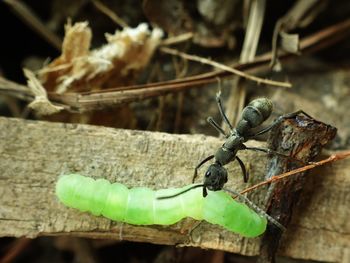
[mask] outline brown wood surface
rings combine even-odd
[[[67,208],[60,204],[54,194],[54,186],[59,175],[74,172],[97,178],[103,177],[111,181],[117,181],[130,186],[148,186],[154,188],[161,188],[181,186],[191,182],[194,167],[201,159],[212,153],[222,143],[221,139],[199,135],[176,135],[161,133],[114,129],[94,126],[30,121],[16,119],[0,118],[0,236],[31,237],[50,235],[64,235],[142,241],[161,244],[192,245],[207,248],[214,248],[246,255],[257,255],[260,239],[246,239],[207,223],[202,223],[190,233],[196,222],[188,219],[170,227],[153,226],[137,227],[122,223],[115,222]],[[313,171],[308,177],[305,188],[291,224],[283,241],[279,254],[295,258],[340,262],[350,262],[350,160],[347,159]],[[263,179],[267,159],[264,154],[243,151],[238,154],[249,168],[253,183]],[[228,165],[229,177],[228,187],[238,190],[244,189],[239,167],[235,163]],[[257,190],[250,196],[255,200],[263,200],[264,191]],[[263,144],[253,141],[248,144],[255,147]],[[204,174],[205,167],[199,171]]]
[[[337,130],[332,126],[323,123],[311,118],[301,115],[299,115],[294,118],[284,120],[283,122],[273,128],[270,132],[268,143],[268,148],[275,151],[295,158],[304,162],[304,164],[299,161],[295,161],[275,155],[270,158],[268,167],[266,172],[265,179],[270,179],[274,176],[280,174],[302,167],[307,163],[314,160],[321,152],[324,146],[334,139]],[[268,200],[267,209],[268,214],[279,221],[282,225],[288,228],[292,218],[296,206],[301,199],[300,198],[307,181],[307,173],[303,172],[295,175],[287,180],[285,180],[269,185],[266,196]],[[261,242],[259,257],[257,263],[272,263],[276,262],[276,254],[279,248],[280,241],[284,235],[283,231],[275,226],[270,224],[265,232]]]

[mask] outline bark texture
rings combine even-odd
[[[191,232],[196,222],[189,218],[169,227],[152,226],[148,227],[137,227],[126,224],[115,222],[67,208],[60,204],[54,194],[54,187],[59,175],[74,172],[97,178],[103,177],[111,181],[118,181],[130,187],[139,186],[146,186],[154,188],[177,187],[191,182],[194,167],[200,160],[214,152],[222,143],[221,139],[199,135],[173,135],[162,133],[115,129],[95,126],[29,121],[17,119],[0,118],[0,236],[21,236],[34,237],[46,235],[66,235],[96,238],[108,238],[166,244],[187,245],[218,249],[246,255],[256,255],[259,251],[260,238],[246,239],[217,227],[203,222]],[[295,213],[278,254],[291,257],[326,261],[349,262],[350,254],[350,228],[348,206],[350,202],[350,178],[347,171],[350,167],[350,160],[344,160],[314,171],[306,180],[301,205],[296,207]],[[252,183],[263,180],[267,157],[261,153],[243,151],[238,154],[250,169]],[[229,179],[228,187],[238,190],[244,189],[239,166],[235,163],[228,165]],[[250,196],[255,200],[264,200],[265,192],[257,190]],[[249,146],[264,146],[260,142],[250,141]],[[199,171],[204,175],[205,167]]]
[[[305,163],[312,161],[321,151],[323,147],[335,137],[336,133],[336,128],[303,116],[297,116],[294,118],[286,120],[272,130],[270,134],[270,138],[268,142],[269,148],[302,161],[302,162],[277,156],[273,156],[269,163],[265,179],[269,179],[273,176],[301,167]],[[299,173],[291,178],[273,184],[268,187],[266,196],[267,208],[268,213],[276,219],[283,225],[287,227],[290,223],[294,209],[298,202],[302,201],[300,197],[307,180],[306,173]],[[269,224],[262,240],[258,263],[275,262],[275,255],[278,249],[282,234],[282,230],[271,224]]]

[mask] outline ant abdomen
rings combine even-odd
[[[258,126],[268,118],[271,114],[273,109],[273,105],[272,101],[266,98],[259,98],[252,101],[247,105],[247,109],[251,109],[255,110],[253,111],[259,115],[257,116],[254,115],[253,119],[248,113],[247,117],[249,117],[246,119],[251,118],[250,120],[253,125],[254,122],[254,127]],[[245,118],[244,112],[243,114],[243,118]]]
[[[271,114],[273,107],[272,101],[266,98],[257,98],[249,103],[243,110],[241,119],[238,124],[236,129],[239,133],[244,134],[244,132],[252,128],[254,128],[258,126],[264,122]]]

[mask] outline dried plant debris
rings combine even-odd
[[[280,37],[280,47],[285,51],[291,53],[298,54],[300,50],[300,44],[299,35],[294,33],[289,33],[298,28],[306,27],[314,21],[321,12],[326,9],[327,4],[326,0],[317,1],[319,0],[313,0],[305,1],[299,0],[295,2],[295,3],[287,13],[277,21],[274,30],[272,44],[272,51],[273,55],[271,65],[276,71],[281,71],[281,66],[277,59],[278,41]]]
[[[160,29],[149,30],[148,25],[144,23],[135,28],[126,28],[121,31],[117,31],[113,34],[106,34],[107,44],[95,50],[90,50],[92,34],[87,22],[80,22],[73,25],[69,22],[66,26],[61,56],[56,59],[46,67],[39,71],[40,79],[46,89],[50,91],[54,91],[58,93],[64,93],[68,91],[86,91],[97,90],[112,86],[125,85],[130,81],[130,77],[147,65],[161,40],[163,33]]]
[[[64,109],[63,108],[63,107],[54,105],[48,100],[46,91],[39,81],[36,77],[34,73],[27,69],[24,69],[24,73],[27,78],[28,79],[27,84],[29,88],[35,97],[35,99],[27,106],[32,109],[39,115],[50,115],[58,112]]]

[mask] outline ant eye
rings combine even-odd
[[[207,171],[205,174],[205,177],[209,177],[211,173],[209,172],[211,171]]]

